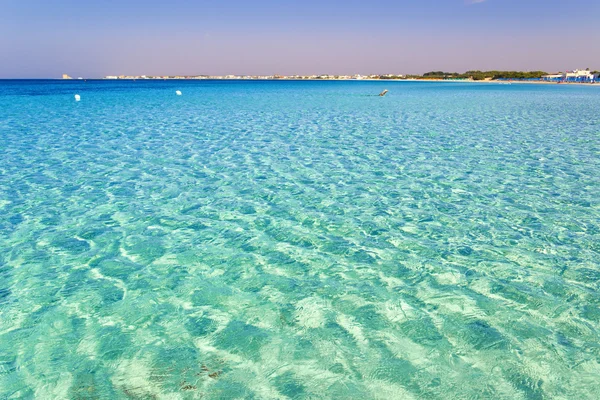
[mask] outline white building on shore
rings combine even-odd
[[[600,78],[600,74],[596,74],[592,73],[589,69],[581,70],[576,69],[571,71],[567,71],[563,73],[556,74],[546,75],[541,78],[544,80],[550,81],[583,82],[589,82],[589,83],[598,81]]]

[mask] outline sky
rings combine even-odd
[[[550,72],[579,68],[600,69],[600,1],[540,0],[308,0],[300,1],[242,0],[0,0],[0,78],[58,78],[64,73],[77,77],[93,78],[108,75],[123,75],[330,74],[418,74],[430,71],[463,72],[469,70],[544,70]]]

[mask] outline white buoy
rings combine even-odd
[[[181,96],[182,94],[182,92],[178,90],[176,91],[176,95]]]
[[[81,98],[79,94],[75,94],[74,99],[75,97],[75,101],[78,101],[76,102],[80,101]]]

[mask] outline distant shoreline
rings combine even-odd
[[[252,81],[261,82],[301,82],[305,81],[312,82],[416,82],[425,83],[429,82],[434,83],[457,83],[496,84],[500,85],[523,84],[562,85],[596,86],[600,88],[600,82],[590,83],[592,82],[562,82],[544,81],[496,80],[470,80],[466,79],[462,80],[442,79],[374,79],[370,78],[356,79],[283,79],[276,78],[272,79],[224,78],[206,79],[188,78],[146,79],[129,78],[117,79],[97,78],[75,79],[49,78],[0,78],[0,81],[52,81],[75,82],[100,81],[108,81],[113,82],[124,81],[128,82],[135,81],[157,81],[161,82],[168,81],[241,81],[248,82]]]
[[[437,82],[460,83],[492,83],[505,85],[512,84],[528,84],[561,85],[577,85],[592,86],[596,86],[600,87],[600,82],[593,83],[579,82],[564,82],[542,81],[523,81],[515,80],[511,81],[507,80],[499,81],[501,80],[455,80],[433,79],[407,79],[401,81],[420,82]],[[399,81],[397,80],[384,80],[387,81]]]

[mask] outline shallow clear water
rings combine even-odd
[[[332,82],[0,82],[0,398],[200,398],[313,399],[324,398],[428,398],[574,399],[597,398],[600,377],[600,88],[591,87],[449,83]],[[386,87],[391,92],[383,99],[375,95]]]

